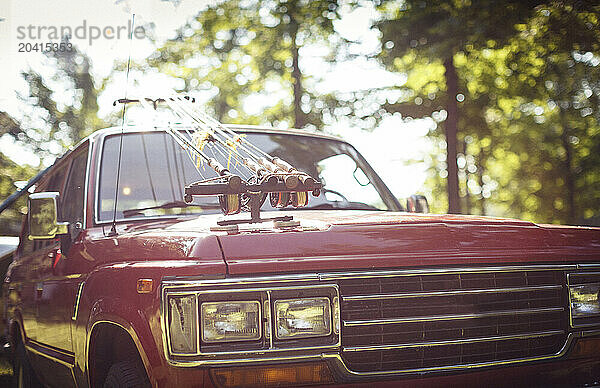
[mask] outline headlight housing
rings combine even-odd
[[[600,326],[600,272],[579,272],[568,274],[569,303],[571,322],[571,327],[581,327]]]
[[[168,328],[170,335],[170,349],[173,354],[193,354],[197,352],[197,319],[195,318],[197,313],[197,302],[196,295],[192,294],[190,295],[177,295],[169,296],[167,304],[169,308],[168,323]]]
[[[172,363],[212,362],[219,356],[229,357],[235,354],[244,354],[249,357],[261,357],[269,353],[278,354],[282,351],[299,349],[306,351],[337,348],[341,347],[339,307],[339,290],[336,284],[278,284],[274,286],[235,288],[184,284],[179,280],[163,282],[161,293],[163,298],[161,318],[165,333],[164,339],[166,355]]]
[[[201,304],[202,341],[207,343],[220,342],[247,341],[256,340],[261,339],[261,310],[259,301],[233,301],[231,302],[205,302]]]
[[[570,293],[571,314],[573,318],[582,318],[591,316],[600,315],[600,302],[599,298],[600,288],[600,283],[593,284],[589,284],[573,286],[569,287]]]
[[[313,337],[328,336],[332,331],[331,303],[328,297],[318,297],[316,298],[308,298],[281,300],[275,301],[275,332],[278,339]]]

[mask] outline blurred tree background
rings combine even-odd
[[[222,0],[206,8],[178,30],[175,37],[160,44],[146,62],[136,64],[136,69],[158,71],[172,77],[181,92],[206,94],[207,110],[219,120],[229,123],[284,125],[321,130],[342,117],[353,120],[368,131],[388,116],[400,114],[404,120],[429,118],[436,124],[428,134],[434,146],[433,154],[424,157],[430,168],[425,190],[431,194],[430,203],[433,211],[515,217],[540,222],[600,225],[600,6],[590,2],[571,0],[556,1],[382,0],[375,2],[340,0]],[[90,74],[91,61],[81,51],[47,57],[55,75],[47,77],[33,71],[22,74],[29,86],[29,95],[18,96],[31,111],[20,122],[0,111],[0,136],[6,134],[44,159],[54,157],[92,131],[112,122],[114,118],[99,118],[97,99],[111,79],[95,80]],[[365,90],[355,93],[325,92],[319,87],[324,78],[303,64],[303,59],[317,51],[324,67],[360,56],[376,61],[389,73],[404,75],[407,82],[394,86]],[[373,52],[359,55],[351,48],[358,43],[345,39],[334,26],[347,12],[375,4],[376,16],[372,28],[379,36],[379,47]],[[19,166],[0,154],[0,198],[6,198],[14,188],[14,182],[32,177],[36,168]],[[23,202],[0,216],[0,234],[14,234]],[[53,96],[59,88],[71,98],[58,102]]]
[[[269,123],[275,125],[284,122],[292,127],[301,128],[308,127],[323,128],[323,115],[331,115],[336,103],[335,96],[320,94],[314,90],[314,85],[319,82],[304,73],[300,66],[300,50],[309,45],[319,46],[329,52],[329,56],[334,57],[338,40],[333,25],[333,20],[339,19],[337,0],[290,1],[283,0],[263,1],[246,1],[228,0],[209,7],[189,23],[181,28],[176,37],[160,47],[148,62],[149,66],[181,79],[185,86],[178,91],[187,92],[202,88],[212,94],[209,106],[215,118],[223,122],[253,124]],[[267,107],[256,111],[252,108],[252,104]]]
[[[28,165],[20,166],[0,152],[0,199],[4,200],[18,188],[22,187],[42,169],[44,160],[52,160],[95,130],[105,127],[107,123],[98,117],[98,106],[97,99],[104,84],[97,85],[90,72],[91,60],[74,46],[71,52],[46,52],[48,64],[52,70],[50,74],[43,75],[31,69],[21,74],[28,86],[28,94],[17,96],[28,109],[20,122],[5,112],[0,111],[0,136],[7,134],[14,138],[17,145],[36,154],[40,160],[39,165],[35,167]],[[21,219],[26,210],[26,199],[22,196],[15,204],[0,214],[0,235],[19,235]],[[57,94],[68,98],[56,99]]]
[[[600,210],[599,86],[600,38],[599,28],[600,7],[589,2],[571,1],[540,2],[534,1],[477,1],[383,1],[380,6],[383,16],[377,26],[382,32],[380,59],[389,70],[408,73],[408,82],[402,86],[405,98],[383,105],[387,111],[401,113],[406,117],[432,117],[444,125],[429,135],[438,138],[438,156],[446,150],[447,158],[437,158],[438,163],[432,163],[429,184],[438,200],[448,196],[450,204],[434,203],[434,210],[483,214],[517,217],[542,222],[579,223],[597,223]]]

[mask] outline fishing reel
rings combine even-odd
[[[275,208],[285,208],[291,205],[292,207],[297,208],[305,207],[308,203],[309,193],[303,191],[301,192],[275,192],[269,193],[269,197],[271,206]]]
[[[256,206],[262,207],[268,196],[271,207],[282,209],[290,206],[294,208],[301,208],[308,205],[310,192],[317,197],[320,193],[320,183],[316,182],[308,176],[304,177],[293,176],[294,188],[289,188],[289,180],[286,181],[285,176],[275,176],[271,175],[258,182],[258,179],[252,179],[246,184],[240,185],[241,193],[225,193],[218,195],[220,207],[224,215],[231,215],[240,213],[242,211],[252,211],[252,207],[256,202]],[[199,184],[196,184],[196,190],[186,190],[186,194],[190,191],[194,191],[198,193]]]
[[[272,192],[268,194],[270,205],[275,208],[285,208],[289,206],[296,208],[301,208],[307,206],[309,201],[309,192]],[[226,194],[218,196],[221,210],[224,215],[231,215],[240,213],[243,210],[249,210],[250,197],[244,194]],[[259,201],[261,208],[266,200],[267,196],[266,194],[262,194]]]
[[[218,197],[220,206],[222,211],[224,215],[230,215],[237,214],[241,211],[242,207],[241,195],[237,194],[228,194],[224,195],[219,195]]]
[[[230,174],[227,170],[223,170],[224,174],[219,177],[194,183],[185,187],[185,200],[190,203],[195,195],[217,195],[221,210],[224,215],[234,215],[247,210],[252,214],[250,220],[231,220],[219,221],[219,225],[237,224],[246,222],[251,223],[275,220],[291,220],[290,216],[262,219],[260,215],[260,209],[268,197],[272,207],[281,209],[290,206],[296,208],[301,208],[307,206],[309,201],[309,195],[318,196],[322,187],[321,183],[316,181],[306,174],[291,173],[266,174],[262,178],[253,177],[247,181],[242,180],[239,176]]]

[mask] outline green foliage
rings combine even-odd
[[[8,198],[17,188],[14,182],[27,180],[33,176],[35,172],[34,168],[26,166],[20,166],[1,153],[0,154],[0,199]],[[24,198],[21,198],[11,207],[0,214],[0,235],[18,235],[20,231],[20,227],[22,216],[26,211],[25,207],[26,203]],[[7,134],[17,137],[22,131],[18,122],[5,112],[0,112],[0,136]]]
[[[89,58],[74,46],[72,52],[50,52],[46,54],[55,73],[47,78],[32,69],[22,74],[29,87],[28,95],[19,97],[32,111],[25,113],[21,122],[4,112],[0,112],[0,136],[8,134],[15,138],[18,144],[32,152],[43,161],[51,160],[63,153],[65,148],[70,147],[95,130],[104,127],[105,123],[97,116],[98,111],[97,98],[101,90],[95,83],[90,71],[91,64]],[[4,155],[0,153],[0,199],[4,200],[17,189],[13,182],[30,180],[42,168],[41,164],[36,167],[18,165]],[[26,210],[25,198],[23,197],[0,215],[0,234],[10,234],[15,235],[19,233],[22,215]]]
[[[464,1],[431,0],[426,2],[419,0],[406,0],[400,3],[383,1],[381,8],[386,18],[377,25],[382,33],[383,51],[381,55],[382,60],[389,65],[395,58],[403,56],[408,53],[414,53],[432,60],[443,60],[451,57],[469,47],[486,47],[489,42],[501,42],[512,36],[516,25],[527,18],[539,1],[527,0],[506,0],[501,2],[492,0]]]
[[[33,108],[31,114],[24,118],[20,125],[23,129],[17,134],[16,138],[31,147],[41,158],[53,158],[94,131],[107,125],[97,116],[98,110],[97,98],[102,89],[96,86],[90,70],[91,66],[90,59],[74,45],[73,50],[64,52],[46,52],[50,65],[55,71],[50,77],[45,77],[31,69],[21,74],[29,86],[28,95],[18,97],[25,103]]]
[[[181,29],[175,39],[169,41],[150,58],[149,64],[162,72],[182,80],[183,86],[180,91],[187,92],[201,90],[209,91],[212,96],[209,106],[213,114],[219,121],[250,124],[278,124],[283,122],[298,127],[310,125],[320,129],[324,115],[331,115],[335,100],[330,96],[317,94],[313,88],[315,81],[309,76],[302,73],[299,61],[302,48],[312,45],[325,46],[326,50],[334,39],[333,20],[337,18],[338,3],[333,0],[303,1],[288,1],[280,0],[262,1],[254,0],[242,1],[228,0],[204,10],[193,20]],[[255,106],[262,107],[257,112]]]
[[[479,13],[470,2],[407,2],[403,7],[387,12],[387,19],[380,24],[383,31],[381,60],[390,70],[407,73],[408,81],[403,87],[403,98],[384,106],[387,111],[414,117],[430,116],[438,121],[445,120],[444,109],[449,98],[443,74],[442,60],[451,52],[458,79],[458,158],[461,202],[466,212],[518,217],[543,222],[579,223],[598,215],[600,167],[599,108],[600,34],[597,29],[600,7],[587,2],[552,2],[534,7],[534,2],[518,4],[500,2],[497,6],[506,7],[506,11],[478,2]],[[442,194],[447,172],[447,165],[433,156],[429,181],[433,193]],[[439,129],[429,134],[437,139],[438,151],[444,149],[443,136]],[[455,25],[465,25],[464,30],[452,30]],[[521,15],[516,15],[516,7],[523,7]]]
[[[29,166],[20,166],[15,163],[0,153],[0,198],[5,198],[12,194],[17,189],[13,182],[25,181],[31,178],[35,173],[35,169]],[[26,200],[23,196],[11,207],[4,211],[0,216],[0,235],[18,235],[20,231],[22,217],[26,212]],[[0,117],[5,117],[5,113],[0,111]],[[0,130],[4,131],[6,128],[0,125]]]
[[[512,121],[524,123],[522,130],[511,135],[519,141],[513,144],[530,144],[533,140],[536,147],[514,147],[514,151],[521,159],[525,158],[528,169],[538,171],[536,178],[538,189],[530,192],[537,199],[525,208],[518,206],[525,212],[544,220],[559,222],[576,223],[597,214],[600,202],[598,179],[600,172],[600,139],[597,134],[600,122],[599,98],[600,52],[600,34],[597,29],[600,7],[583,3],[553,2],[539,9],[526,25],[522,26],[522,32],[511,43],[507,63],[512,72],[507,78],[507,83],[515,85],[512,93],[522,97],[517,106],[520,117],[513,117]],[[523,168],[516,176],[524,178],[528,175]]]
[[[459,86],[465,87],[463,78],[457,74],[458,61],[462,58],[469,62],[467,55],[472,48],[480,49],[499,44],[514,35],[516,24],[527,18],[538,1],[507,1],[499,2],[491,0],[477,1],[435,1],[407,0],[401,3],[395,2],[384,2],[380,8],[386,17],[377,25],[381,32],[383,50],[378,57],[388,69],[394,70],[407,71],[411,79],[416,71],[418,82],[412,81],[407,86],[419,92],[412,103],[392,104],[392,111],[420,117],[430,114],[432,108],[441,104],[447,113],[444,125],[447,154],[447,180],[448,212],[461,213],[461,206],[459,196],[460,191],[468,195],[466,188],[460,189],[459,178],[465,173],[457,170],[456,161],[460,161],[457,142],[461,132],[465,133],[463,120],[457,102],[462,102],[463,93],[459,93]],[[429,69],[437,66],[437,72],[429,73],[424,77],[423,70],[417,70],[423,66],[423,61]],[[432,92],[441,101],[433,103],[422,98],[426,94],[430,101]],[[434,77],[441,73],[445,79],[436,82]],[[413,61],[405,60],[411,56],[418,58]],[[466,211],[470,210],[468,199]],[[408,68],[397,68],[408,64]]]

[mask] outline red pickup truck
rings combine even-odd
[[[271,387],[321,385],[366,386],[501,386],[594,385],[600,382],[600,228],[540,225],[516,220],[469,216],[408,213],[353,146],[334,137],[300,131],[237,127],[233,129],[270,154],[281,157],[324,183],[322,191],[304,208],[282,210],[265,201],[264,214],[290,214],[297,223],[262,223],[218,228],[219,202],[208,196],[186,203],[181,187],[198,179],[192,161],[165,131],[128,126],[97,131],[49,168],[29,199],[29,211],[22,228],[20,243],[5,280],[6,315],[18,386],[85,387]],[[120,184],[115,179],[122,140]],[[228,155],[214,155],[225,163]]]

